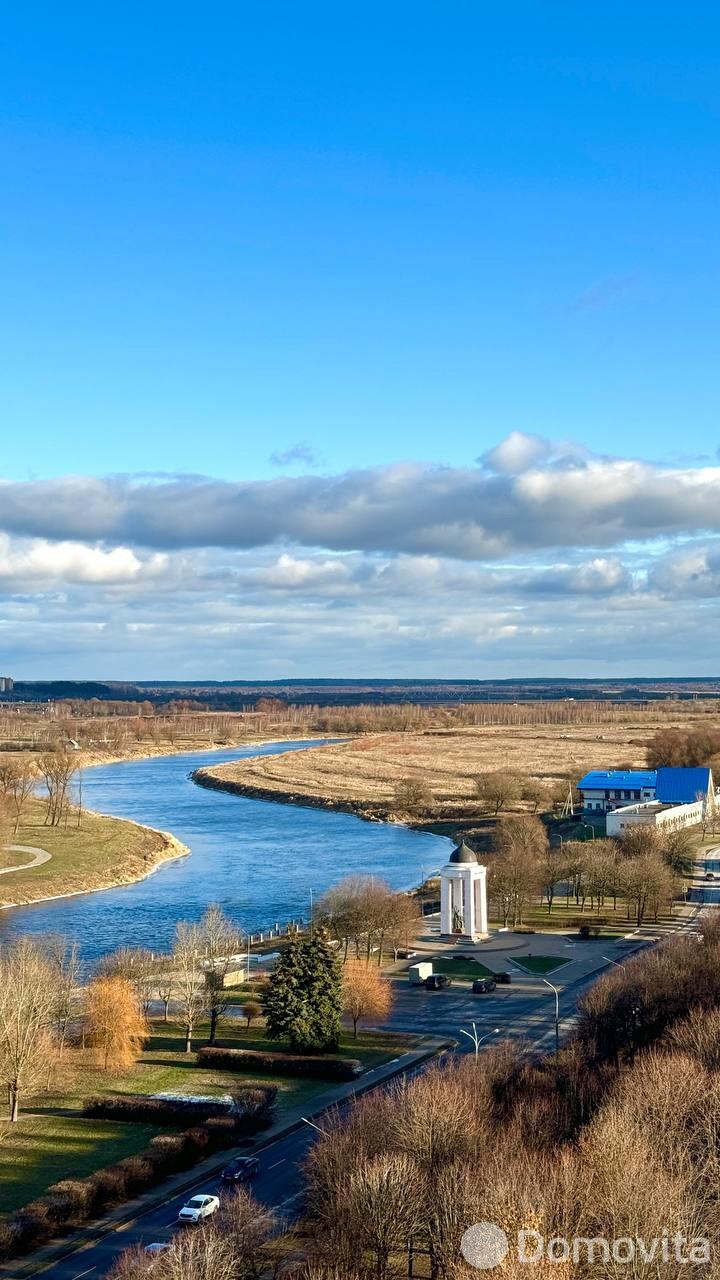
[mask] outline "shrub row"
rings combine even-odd
[[[210,1118],[229,1117],[244,1133],[253,1132],[267,1124],[267,1114],[274,1104],[277,1091],[272,1088],[245,1087],[232,1092],[233,1104],[232,1110],[221,1102],[209,1100],[184,1102],[178,1099],[155,1098],[147,1095],[135,1094],[89,1097],[84,1104],[83,1113],[88,1116],[113,1120],[183,1127],[190,1122],[201,1124]]]
[[[200,1049],[196,1056],[198,1065],[221,1070],[251,1071],[288,1076],[308,1076],[335,1081],[345,1081],[353,1079],[363,1072],[360,1060],[331,1056],[295,1055],[278,1052],[223,1048],[208,1046]]]
[[[211,1117],[231,1115],[230,1107],[221,1103],[201,1102],[183,1102],[135,1094],[126,1094],[115,1096],[94,1096],[87,1099],[83,1106],[83,1112],[86,1116],[123,1121],[133,1121],[181,1127],[194,1123],[201,1123]]]
[[[38,1248],[52,1238],[63,1234],[111,1208],[128,1200],[167,1177],[189,1168],[206,1157],[236,1142],[241,1137],[269,1124],[275,1093],[273,1089],[243,1089],[245,1110],[241,1114],[210,1117],[201,1125],[194,1126],[180,1133],[157,1135],[138,1155],[130,1156],[85,1178],[65,1179],[51,1186],[44,1196],[30,1203],[0,1223],[0,1260],[16,1257]]]

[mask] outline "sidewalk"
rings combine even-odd
[[[308,1111],[301,1105],[290,1108],[255,1140],[247,1140],[238,1148],[229,1148],[163,1181],[140,1196],[117,1207],[98,1219],[24,1257],[0,1265],[0,1276],[13,1280],[34,1275],[79,1249],[100,1239],[109,1232],[128,1225],[171,1198],[220,1172],[233,1156],[256,1152],[291,1133],[303,1124],[303,1118],[317,1119],[334,1106],[357,1097],[412,1069],[453,1046],[453,1041],[426,1036],[421,1048],[407,1051],[389,1063],[382,1064],[363,1074],[356,1082],[334,1085],[313,1100],[312,1110]]]

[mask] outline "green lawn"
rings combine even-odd
[[[29,902],[41,898],[86,890],[111,883],[123,883],[147,875],[156,863],[158,854],[166,845],[165,837],[135,823],[84,811],[79,829],[74,811],[67,826],[49,827],[44,824],[46,809],[44,801],[33,797],[28,802],[17,834],[12,834],[8,842],[44,849],[51,854],[50,860],[31,868],[0,877],[0,903],[8,904]],[[29,855],[15,855],[20,863],[28,861]]]
[[[568,963],[568,959],[555,956],[529,954],[526,956],[519,957],[513,956],[512,959],[514,963],[528,972],[540,975],[550,973]]]
[[[67,1176],[81,1177],[143,1148],[159,1129],[145,1125],[86,1119],[76,1113],[90,1094],[105,1094],[178,1092],[218,1096],[242,1084],[273,1085],[278,1091],[277,1112],[296,1106],[311,1107],[314,1099],[333,1086],[328,1081],[198,1068],[194,1054],[184,1055],[182,1031],[172,1023],[155,1022],[148,1046],[135,1066],[124,1075],[110,1076],[88,1063],[80,1052],[67,1051],[63,1073],[51,1090],[25,1100],[17,1126],[3,1126],[0,1138],[0,1214],[17,1208],[44,1192],[53,1183]],[[340,1053],[360,1059],[367,1070],[395,1058],[416,1039],[359,1030],[357,1042],[347,1030],[342,1034]],[[249,1032],[235,1019],[222,1025],[217,1044],[237,1048],[278,1049],[283,1047],[266,1039],[262,1027],[253,1026]],[[197,1048],[206,1040],[207,1026],[198,1027]]]
[[[10,1212],[42,1194],[51,1185],[62,1178],[87,1176],[97,1169],[115,1162],[142,1149],[158,1131],[150,1126],[138,1124],[123,1124],[72,1117],[41,1116],[23,1118],[0,1143],[0,1204],[3,1211]]]
[[[619,898],[615,909],[611,898],[599,910],[591,910],[588,902],[583,913],[574,900],[566,907],[566,898],[556,898],[551,911],[548,911],[546,903],[532,903],[523,911],[523,925],[539,931],[575,931],[574,922],[581,919],[591,925],[598,917],[606,922],[601,931],[601,937],[607,938],[611,935],[623,935],[636,927],[636,922],[632,906],[628,917],[627,904]],[[681,904],[676,904],[676,914],[665,912],[659,915],[658,922],[675,922],[680,919],[677,907]],[[491,919],[490,925],[491,931],[497,930],[501,921]],[[644,923],[651,924],[656,923],[653,918],[647,917]]]

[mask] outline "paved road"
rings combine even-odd
[[[486,996],[473,996],[465,986],[437,992],[409,988],[406,983],[397,985],[397,1003],[391,1026],[459,1040],[458,1048],[473,1052],[473,1044],[458,1032],[463,1025],[468,1029],[474,1019],[480,1036],[500,1026],[502,1034],[524,1039],[529,1047],[552,1048],[555,1034],[555,996],[541,980],[522,977],[517,985],[501,988]],[[217,1194],[220,1188],[218,1177],[204,1179],[129,1223],[108,1233],[102,1239],[37,1273],[49,1280],[101,1280],[120,1252],[132,1244],[168,1240],[176,1228],[177,1211],[190,1196],[199,1192]],[[302,1192],[301,1163],[317,1135],[311,1127],[301,1124],[298,1129],[256,1151],[261,1170],[252,1190],[258,1199],[290,1219],[297,1210]],[[606,954],[618,963],[657,939],[650,928],[605,946],[590,960],[586,951],[578,944],[579,959],[570,949],[571,962],[549,976],[558,988],[561,1035],[572,1028],[578,999],[608,965],[602,957]],[[427,1062],[412,1066],[406,1075],[426,1069]],[[693,919],[687,918],[679,927],[693,928]],[[341,1109],[352,1106],[351,1098]]]

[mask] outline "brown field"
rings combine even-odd
[[[549,780],[575,776],[591,767],[645,766],[647,744],[658,727],[670,724],[667,714],[655,715],[640,710],[621,723],[502,725],[366,735],[338,745],[220,765],[203,771],[201,780],[224,788],[352,811],[372,817],[394,816],[394,793],[398,782],[410,778],[423,780],[433,794],[432,816],[437,819],[471,818],[478,813],[474,782],[481,773],[497,770]],[[677,710],[676,725],[693,723],[693,713]]]

